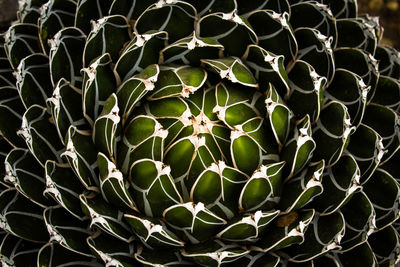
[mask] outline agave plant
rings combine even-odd
[[[1,38],[0,105],[1,157],[3,161],[0,199],[1,261],[4,266],[169,266],[188,265],[221,266],[390,266],[398,262],[400,250],[399,232],[400,168],[400,55],[396,50],[378,44],[383,32],[376,17],[358,16],[356,0],[325,0],[315,1],[285,0],[158,0],[20,0],[18,19]]]

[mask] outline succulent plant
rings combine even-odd
[[[330,0],[310,1],[288,0],[158,0],[20,0],[18,19],[1,38],[0,61],[0,155],[3,162],[0,194],[1,260],[3,266],[178,266],[182,265],[227,266],[389,266],[399,261],[400,139],[400,55],[395,49],[378,45],[383,31],[375,17],[357,16],[356,0]]]

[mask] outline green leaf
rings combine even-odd
[[[75,126],[70,126],[66,138],[66,151],[60,156],[65,157],[72,169],[85,187],[90,190],[98,191],[97,185],[99,184],[97,170],[97,150],[92,141],[91,135],[89,132],[78,130]]]
[[[132,243],[128,244],[124,242],[111,237],[105,234],[101,234],[100,232],[96,232],[86,240],[92,251],[96,256],[98,258],[102,260],[106,266],[109,265],[125,267],[133,267],[138,265],[132,256],[134,253],[134,244]]]
[[[341,242],[342,251],[352,251],[356,247],[365,242],[370,234],[376,230],[375,221],[375,213],[372,204],[365,193],[361,191],[353,195],[350,199],[340,210],[342,213],[346,222],[345,234]]]
[[[391,108],[393,110],[399,112],[400,110],[400,82],[397,80],[393,78],[386,76],[381,75],[379,78],[377,86],[376,91],[371,102],[374,103]]]
[[[341,157],[351,135],[356,130],[355,126],[351,126],[350,117],[345,106],[339,102],[333,101],[325,105],[322,110],[320,117],[313,129],[313,138],[316,144],[316,148],[314,152],[313,160],[324,160],[327,167],[334,165]]]
[[[245,86],[254,87],[258,88],[258,84],[256,79],[248,68],[239,58],[235,57],[226,57],[228,58],[214,59],[202,59],[201,62],[214,71],[219,74],[222,79],[226,79],[234,83],[238,83]]]
[[[385,153],[382,158],[382,162],[386,161],[388,158],[392,157],[395,152],[400,148],[400,119],[398,113],[389,108],[384,106],[372,103],[367,106],[364,114],[363,123],[368,126],[375,130],[382,138],[382,143],[385,150]]]
[[[387,172],[379,168],[375,170],[372,176],[363,186],[363,190],[368,197],[372,204],[374,208],[376,215],[375,221],[377,229],[381,229],[390,225],[394,223],[400,216],[399,206],[400,198],[400,190],[399,185],[393,177]]]
[[[3,181],[9,182],[14,185],[14,186],[18,191],[20,193],[32,201],[36,204],[44,208],[54,203],[43,196],[43,191],[46,187],[46,181],[45,181],[43,169],[38,163],[34,157],[29,151],[24,149],[15,148],[10,151],[5,160],[5,168],[6,174]]]
[[[285,10],[277,12],[269,10],[261,10],[256,10],[249,15],[248,20],[259,39],[258,45],[267,51],[274,53],[276,55],[284,55],[284,65],[287,66],[289,62],[295,59],[298,49],[296,40],[292,28],[289,23],[290,10]],[[285,5],[287,9],[289,9],[289,5],[287,1],[267,1],[268,3],[275,2],[275,6],[278,6],[284,9]],[[252,4],[258,1],[250,1],[246,4]],[[269,27],[265,27],[265,25],[270,25]]]
[[[46,227],[50,235],[50,242],[57,242],[62,246],[76,253],[86,256],[91,256],[90,250],[86,242],[86,238],[91,234],[87,221],[82,221],[70,215],[64,208],[58,206],[55,206],[44,209],[43,215],[46,225]]]
[[[111,60],[110,55],[107,53],[102,55],[98,58],[87,68],[82,69],[83,76],[82,99],[82,103],[84,118],[92,125],[99,116],[105,101],[115,91],[116,85],[116,80],[113,72],[111,68]]]
[[[187,103],[181,98],[177,98],[167,98],[160,101],[153,101],[145,103],[146,114],[152,116],[157,119],[175,119],[182,120],[186,119],[191,116],[190,110]]]
[[[380,168],[381,168],[388,172],[392,176],[396,179],[397,182],[399,182],[400,173],[400,169],[398,167],[398,163],[400,159],[400,149],[394,153],[392,157],[385,161],[384,163],[380,164]]]
[[[32,266],[36,265],[37,257],[41,244],[39,244],[21,239],[11,234],[6,234],[2,239],[0,250],[1,257],[0,262],[5,266]]]
[[[155,84],[158,79],[159,74],[160,70],[158,65],[150,65],[140,73],[127,80],[122,84],[118,88],[116,94],[118,98],[121,117],[123,126],[125,125],[135,106],[148,92],[154,90]]]
[[[354,73],[360,76],[362,80],[366,87],[370,87],[367,97],[367,102],[369,102],[377,91],[377,86],[378,78],[381,74],[379,72],[378,68],[381,63],[376,60],[372,55],[360,49],[348,48],[341,48],[334,51],[335,60],[336,68],[345,69]]]
[[[328,5],[330,9],[333,14],[337,19],[346,18],[353,18],[357,16],[357,3],[356,1],[340,0],[323,0],[322,2],[327,5]]]
[[[350,71],[343,69],[337,69],[335,75],[334,79],[325,92],[326,98],[331,100],[336,101],[343,103],[346,107],[350,117],[350,124],[356,127],[360,124],[363,118],[366,107],[367,101],[367,97],[372,86],[367,86],[364,82],[362,78],[356,74]]]
[[[104,265],[99,262],[93,257],[88,257],[74,252],[61,246],[56,243],[48,243],[42,247],[37,256],[37,265],[40,266],[49,267],[54,266],[67,265],[79,267],[100,267]]]
[[[30,55],[22,59],[16,70],[16,80],[17,78],[16,86],[20,95],[20,98],[26,109],[35,104],[45,107],[46,105],[46,99],[52,95],[53,89],[50,77],[50,73],[48,59],[45,55],[41,54],[30,54]]]
[[[302,2],[293,4],[290,6],[291,10],[290,23],[292,27],[296,30],[304,27],[309,28],[313,28],[317,30],[327,37],[332,37],[332,48],[336,47],[338,33],[336,27],[336,21],[333,15],[328,6],[320,4],[316,1],[310,1],[308,2]],[[305,13],[308,16],[304,16]]]
[[[54,160],[61,164],[61,154],[64,150],[64,147],[60,141],[55,126],[51,123],[51,118],[47,112],[47,109],[38,105],[33,105],[23,114],[21,129],[17,133],[24,138],[27,146],[33,155],[42,166],[44,167],[46,160]]]
[[[320,76],[326,77],[328,83],[331,82],[335,74],[336,60],[336,56],[334,60],[332,42],[334,41],[333,36],[326,36],[322,34],[318,29],[302,27],[295,30],[295,36],[298,46],[299,51],[296,60],[302,60],[310,64]]]
[[[210,59],[215,59],[221,57],[222,53],[224,47],[217,41],[211,38],[203,38],[196,36],[194,31],[190,36],[186,37],[175,42],[169,45],[160,51],[160,62],[163,62],[165,64],[172,64],[170,63],[178,64],[195,66],[199,66],[201,62],[200,61],[205,58]],[[198,2],[193,2],[194,4]]]
[[[80,73],[82,66],[82,58],[86,37],[82,31],[77,28],[72,27],[68,27],[62,29],[54,35],[54,39],[50,39],[50,48],[49,57],[51,80],[54,87],[63,78],[68,81],[74,86],[80,87],[82,80]]]
[[[99,195],[93,195],[95,194],[84,196],[86,195],[81,194],[80,197],[82,208],[85,214],[91,218],[90,226],[93,227],[94,226],[116,238],[128,243],[132,241],[134,237],[133,237],[129,227],[123,219],[123,213],[108,203]]]
[[[325,166],[324,160],[319,162],[309,164],[308,168],[302,171],[299,176],[291,178],[284,186],[281,198],[278,204],[279,209],[287,213],[288,213],[294,210],[298,210],[309,203],[314,203],[315,197],[321,194],[325,189],[321,182]]]
[[[365,242],[351,250],[347,251],[343,253],[334,253],[335,258],[339,258],[339,264],[343,266],[350,266],[350,265],[355,267],[370,266],[377,266],[378,264],[375,256],[368,242]]]
[[[185,257],[189,257],[197,263],[203,266],[218,266],[226,264],[235,264],[235,261],[239,259],[250,252],[250,251],[244,248],[234,244],[225,244],[221,241],[217,240],[214,240],[198,245],[186,248],[182,253]]]
[[[253,267],[257,266],[274,267],[278,266],[281,257],[275,254],[269,253],[260,252],[252,251],[251,252],[243,256],[234,263],[238,266],[244,266]]]
[[[150,217],[146,217],[139,215],[125,214],[125,218],[132,228],[134,232],[142,243],[148,247],[158,248],[163,247],[183,247],[184,243],[172,232],[166,227],[165,223],[161,220]]]
[[[179,0],[170,2],[159,2],[150,6],[140,15],[135,24],[134,31],[142,35],[151,30],[158,31],[164,31],[168,32],[168,39],[171,43],[176,41],[191,34],[193,30],[193,26],[196,18],[196,10],[188,3]],[[179,28],[175,26],[179,24]]]
[[[358,48],[366,51],[373,55],[375,51],[377,45],[378,39],[374,30],[369,24],[367,19],[355,18],[337,20],[336,23],[338,35],[337,47],[345,47]]]
[[[165,45],[167,37],[167,33],[163,31],[158,32],[150,32],[142,35],[136,34],[126,47],[122,52],[115,66],[114,70],[118,83],[124,82],[135,74],[143,71],[147,67],[151,65],[159,63],[159,51],[166,46]]]
[[[375,130],[368,126],[362,123],[352,135],[349,143],[347,147],[347,150],[356,160],[361,172],[360,183],[362,184],[366,182],[371,176],[381,161],[384,155],[384,147],[382,142],[382,138]]]
[[[93,25],[92,30],[88,36],[86,42],[84,50],[83,59],[83,66],[87,67],[91,64],[99,57],[107,53],[109,54],[113,62],[117,61],[119,57],[119,53],[123,47],[126,42],[130,41],[130,26],[126,18],[120,15],[109,16],[103,17],[98,20]]]
[[[5,34],[4,34],[0,36],[0,68],[1,72],[0,77],[0,87],[15,87],[16,80],[14,75],[13,74],[13,69],[11,66],[11,64],[8,59],[5,47]]]
[[[38,19],[40,15],[40,7],[48,1],[44,0],[33,0],[29,1],[23,1],[19,8],[19,12],[17,14],[18,19],[22,22],[27,23],[33,23],[33,24],[37,23]]]
[[[377,47],[374,55],[379,62],[379,71],[381,76],[383,75],[391,77],[395,79],[399,79],[400,77],[400,60],[398,52],[396,49],[390,47],[378,45]]]
[[[276,12],[276,13],[283,14],[284,12],[288,12],[289,14],[290,8],[289,4],[287,0],[281,1],[283,0],[255,0],[251,1],[241,0],[236,0],[238,7],[238,13],[243,16],[247,15],[253,11],[258,10],[272,10]]]
[[[326,169],[321,178],[323,191],[320,195],[316,197],[310,205],[323,215],[331,214],[342,206],[350,199],[353,194],[361,189],[360,182],[360,170],[354,157],[348,154],[343,154],[336,164]]]
[[[320,76],[310,64],[301,60],[297,60],[291,68],[288,74],[289,80],[289,86],[291,89],[288,101],[288,105],[296,117],[301,118],[307,115],[310,117],[312,123],[317,122],[321,111],[324,92],[327,81],[325,77]]]
[[[288,254],[290,262],[305,262],[320,256],[332,250],[340,249],[339,243],[345,232],[345,221],[343,216],[340,212],[336,212],[329,215],[323,216],[314,216],[313,220],[308,227],[310,228],[305,234],[305,239],[303,243],[299,244],[295,244],[284,250],[283,251]]]
[[[227,166],[222,160],[217,163],[213,163],[199,175],[191,189],[190,194],[190,198],[196,203],[200,202],[204,203],[207,208],[214,213],[219,216],[226,219],[231,219],[238,213],[238,203],[240,191],[249,178],[246,174],[234,168]]]
[[[62,0],[54,0],[48,2],[41,7],[41,15],[39,20],[38,20],[41,44],[44,51],[48,53],[50,49],[48,41],[51,40],[58,31],[66,27],[72,26],[74,25],[75,13],[77,5],[75,1],[69,0],[66,1]]]
[[[103,197],[107,202],[111,203],[117,207],[122,210],[137,210],[136,206],[133,201],[132,196],[134,193],[127,179],[123,175],[117,168],[115,164],[100,151],[97,158],[97,164],[99,168],[100,188]]]
[[[290,246],[290,245],[302,243],[305,239],[304,235],[309,225],[312,221],[315,214],[315,210],[303,210],[298,212],[291,212],[278,217],[274,222],[269,225],[265,231],[261,240],[255,244],[257,250],[265,252],[272,250],[273,251]]]
[[[214,13],[203,16],[200,20],[199,23],[200,32],[199,33],[200,37],[205,37],[215,39],[224,46],[224,52],[226,56],[232,56],[241,57],[245,52],[248,45],[257,43],[259,38],[245,18],[239,16],[235,11],[231,13]],[[218,28],[214,26],[218,24]]]
[[[168,225],[176,232],[180,232],[183,238],[195,244],[207,240],[214,235],[218,233],[227,222],[223,219],[217,216],[206,208],[203,203],[200,202],[196,204],[192,202],[188,202],[171,206],[164,211],[163,216]]]
[[[389,226],[384,228],[384,229],[374,233],[368,238],[368,242],[371,247],[379,265],[383,266],[384,265],[395,265],[397,260],[399,248],[399,236],[397,230],[393,226]]]
[[[312,263],[315,265],[313,266],[318,266],[335,267],[340,266],[340,264],[337,258],[336,258],[329,253],[326,254],[313,260]]]
[[[75,17],[75,26],[81,30],[86,34],[89,34],[91,30],[91,21],[95,21],[103,17],[108,14],[109,9],[113,1],[114,0],[105,0],[101,1],[93,0],[79,0],[77,6]]]
[[[161,217],[165,209],[173,205],[178,204],[183,202],[182,198],[175,186],[174,180],[171,175],[171,168],[162,162],[148,159],[143,159],[134,162],[130,168],[129,177],[134,192],[133,197],[137,206],[140,211],[148,216],[155,217]]]
[[[249,45],[244,56],[246,64],[250,69],[253,73],[259,86],[260,90],[264,92],[269,90],[270,84],[277,90],[282,97],[288,96],[289,92],[288,77],[284,67],[284,56],[271,53],[259,46],[255,45]]]
[[[126,175],[128,174],[130,166],[137,160],[147,158],[159,161],[163,158],[164,141],[168,134],[168,133],[157,120],[150,116],[139,115],[132,119],[125,128],[118,150],[117,161],[122,173]]]
[[[52,97],[50,97],[46,100],[51,112],[52,118],[54,122],[56,128],[61,141],[65,146],[65,140],[68,130],[68,128],[72,125],[81,129],[89,128],[88,122],[82,117],[83,112],[82,107],[81,101],[82,97],[82,91],[71,84],[62,77],[55,87]]]
[[[93,129],[92,135],[93,141],[99,151],[105,154],[111,159],[115,159],[117,154],[117,142],[120,141],[121,136],[120,116],[118,115],[119,111],[117,95],[113,94],[105,101],[103,109],[100,115],[96,120],[94,124]]]
[[[247,213],[243,215],[240,219],[234,220],[227,225],[225,229],[217,234],[217,237],[227,241],[234,242],[249,242],[253,243],[259,240],[263,234],[264,231],[267,226],[274,218],[278,216],[279,212],[278,210],[274,210],[267,212],[263,212],[259,210],[253,213]]]
[[[266,94],[265,104],[266,106],[268,116],[266,117],[270,125],[276,141],[279,146],[279,151],[286,142],[289,134],[292,120],[293,116],[292,112],[283,101],[279,95],[275,88],[272,84],[269,84]]]
[[[215,12],[230,13],[236,11],[237,7],[236,1],[231,0],[225,1],[219,1],[214,0],[210,1],[193,1],[192,5],[196,8],[199,17],[202,17],[208,13],[212,13],[210,12],[217,13]]]
[[[247,174],[250,175],[262,164],[261,150],[257,143],[251,138],[244,133],[240,131],[234,131],[231,137],[231,154],[233,161],[234,167]]]
[[[79,178],[76,175],[70,167],[69,164],[58,164],[53,161],[47,161],[45,166],[46,188],[42,193],[46,196],[50,196],[66,210],[79,219],[83,220],[87,218],[82,211],[79,196],[85,189]]]
[[[124,16],[129,20],[135,20],[144,12],[147,7],[156,2],[156,0],[127,0],[129,1],[123,0],[113,0],[109,11],[110,15],[119,14]]]
[[[286,180],[300,172],[306,165],[309,162],[316,147],[316,143],[311,136],[311,125],[310,118],[307,114],[303,119],[297,122],[296,128],[294,132],[294,136],[288,140],[283,148],[281,155],[282,160],[286,161],[285,171],[287,177]]]
[[[32,22],[35,24],[28,23],[17,23],[11,26],[8,30],[5,35],[5,50],[9,61],[13,69],[16,70],[22,60],[26,57],[36,52],[40,52],[41,50],[39,39],[39,29],[37,25],[35,25],[36,21]]]
[[[170,67],[166,66],[162,66],[157,81],[154,86],[154,91],[149,95],[148,100],[157,100],[170,97],[182,97],[186,98],[188,97],[203,86],[207,78],[207,72],[201,68],[188,66],[183,65],[179,67],[173,66]]]
[[[212,111],[217,115],[220,120],[224,122],[225,125],[232,129],[237,125],[242,124],[249,120],[253,119],[258,116],[263,117],[265,110],[265,104],[261,93],[252,88],[245,87],[239,84],[223,83],[219,83],[216,87],[215,92],[216,104]]]
[[[184,266],[193,265],[192,261],[187,261],[183,258],[178,250],[173,250],[169,248],[164,250],[158,249],[156,254],[154,250],[141,246],[139,246],[133,257],[143,265],[157,266],[158,265],[171,265]]]
[[[8,189],[0,192],[0,210],[2,211],[0,215],[1,228],[18,237],[30,241],[43,243],[48,241],[49,237],[43,217],[43,209],[20,194],[14,189]],[[32,231],[32,225],[35,225],[35,231]]]
[[[219,154],[215,155],[213,148],[207,140],[211,139],[210,135],[203,134],[205,135],[193,135],[182,138],[178,140],[169,147],[167,149],[165,153],[164,163],[171,167],[171,174],[175,181],[175,183],[180,183],[180,188],[178,188],[184,199],[187,199],[189,195],[189,191],[200,174],[203,171],[213,163],[221,159]]]
[[[242,128],[243,132],[257,144],[263,153],[262,152],[262,157],[263,163],[265,163],[278,160],[278,156],[275,154],[277,153],[275,141],[272,135],[272,132],[268,125],[263,118],[254,118],[240,125],[235,126],[236,130]]]
[[[12,147],[0,134],[0,161],[4,163],[5,159],[10,151],[13,149],[13,145]],[[6,181],[2,180],[0,180],[0,189],[1,191],[9,187],[9,184],[6,184]],[[5,165],[1,166],[0,164],[0,174],[3,178],[6,174],[5,169]]]
[[[253,174],[244,186],[240,194],[239,203],[239,210],[249,211],[262,210],[269,210],[276,206],[280,200],[282,180],[282,172],[285,162],[276,163],[265,165],[261,165]]]
[[[2,137],[8,142],[12,145],[16,147],[23,147],[24,145],[23,139],[22,139],[16,134],[21,125],[22,120],[22,116],[25,110],[25,109],[19,97],[18,92],[14,87],[5,86],[0,88],[0,97],[1,101],[0,106],[0,112],[3,116],[0,116],[0,132]]]

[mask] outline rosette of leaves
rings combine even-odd
[[[399,213],[400,145],[399,122],[400,100],[400,58],[397,50],[377,44],[383,33],[376,18],[357,16],[357,3],[353,0],[289,1],[285,0],[228,0],[224,1],[176,0],[25,0],[20,2],[18,19],[1,38],[0,61],[0,154],[3,162],[0,199],[1,261],[4,266],[174,266],[185,265],[218,266],[391,266],[399,259]]]

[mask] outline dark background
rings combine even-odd
[[[359,14],[368,14],[372,16],[379,16],[381,24],[384,29],[383,39],[381,40],[381,44],[383,44],[394,47],[398,50],[400,50],[400,0],[358,0]],[[16,13],[18,5],[18,0],[0,0],[0,32],[4,32],[8,27],[8,26],[16,17]]]
[[[359,9],[358,11],[359,15],[366,14],[373,16],[379,16],[380,22],[384,29],[383,36],[381,43],[382,44],[395,47],[398,50],[400,50],[400,0],[358,0],[358,5]]]
[[[18,0],[0,0],[0,32],[5,32],[3,31],[7,30],[8,26],[12,20],[16,19],[16,14],[18,6]]]

